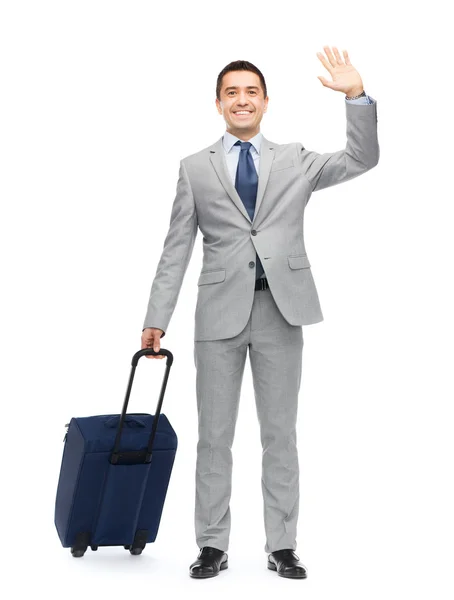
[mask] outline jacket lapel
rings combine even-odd
[[[254,215],[254,219],[251,221],[246,209],[230,177],[227,166],[225,157],[225,153],[222,142],[222,136],[209,150],[210,160],[225,190],[231,199],[240,211],[250,223],[256,223],[258,214],[263,198],[268,180],[275,153],[274,144],[267,140],[262,134],[262,140],[260,150],[257,196]]]

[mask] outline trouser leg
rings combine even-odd
[[[196,543],[200,547],[211,546],[224,551],[228,549],[231,524],[230,504],[232,475],[232,448],[247,350],[248,325],[240,334],[232,338],[212,341],[194,341],[194,355],[196,370],[196,388],[198,415],[198,435],[196,471],[195,518]]]
[[[299,508],[299,470],[296,428],[299,390],[301,381],[303,340],[302,326],[292,326],[283,318],[274,301],[270,289],[259,291],[260,305],[260,320],[256,319],[251,328],[249,350],[258,419],[259,419],[262,448],[262,491],[264,507],[264,519],[266,538],[265,551],[270,552],[286,548],[296,550],[297,523]]]

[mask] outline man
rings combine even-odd
[[[160,339],[166,333],[192,252],[198,227],[203,233],[203,265],[198,282],[194,344],[199,434],[197,449],[195,515],[196,542],[201,551],[190,567],[190,576],[199,578],[212,577],[228,567],[232,462],[232,447],[244,368],[248,347],[263,451],[262,486],[268,567],[284,578],[306,578],[307,570],[295,553],[299,498],[299,470],[296,439],[297,408],[301,377],[303,340],[302,327],[324,320],[303,238],[304,210],[312,192],[350,180],[378,165],[377,102],[365,94],[361,78],[344,50],[344,61],[335,47],[324,46],[325,54],[316,53],[333,80],[318,77],[324,86],[346,95],[347,141],[344,150],[322,154],[308,150],[300,143],[277,144],[266,139],[260,132],[260,123],[269,103],[263,74],[248,61],[236,61],[226,66],[218,76],[215,105],[227,124],[225,134],[214,144],[181,160],[177,189],[168,232],[152,286],[142,336],[142,348],[151,347],[159,353]]]

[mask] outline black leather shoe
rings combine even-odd
[[[268,569],[276,571],[279,576],[290,578],[307,578],[307,568],[299,561],[299,557],[290,549],[282,549],[271,553],[268,557]]]
[[[196,578],[204,578],[213,577],[219,574],[219,571],[228,568],[228,556],[224,551],[208,546],[202,548],[199,553],[197,560],[190,565],[190,576]]]

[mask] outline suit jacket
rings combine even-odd
[[[156,327],[166,331],[175,308],[185,273],[191,257],[198,230],[203,234],[203,263],[198,280],[198,291],[195,315],[194,340],[213,340],[237,336],[246,326],[253,302],[256,270],[255,255],[259,255],[274,299],[284,318],[292,325],[308,325],[323,321],[323,316],[304,240],[304,216],[305,208],[313,192],[353,179],[376,166],[379,159],[379,147],[377,135],[377,104],[375,100],[372,104],[346,103],[346,147],[336,152],[322,154],[306,149],[300,142],[277,144],[262,137],[255,214],[251,220],[229,176],[221,138],[210,146],[181,160],[176,195],[173,204],[168,231],[152,285],[143,327]]]

